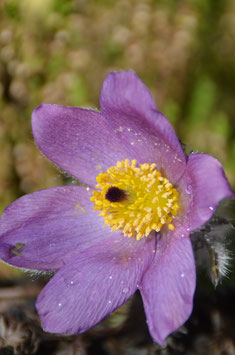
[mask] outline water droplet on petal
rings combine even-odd
[[[110,300],[107,302],[110,304],[113,302]]]
[[[209,208],[212,212],[214,209],[211,205]]]
[[[181,238],[184,238],[186,236],[183,234],[181,234]]]
[[[190,231],[190,228],[189,227],[185,230]]]
[[[62,303],[58,303],[58,306],[61,307],[62,305]]]
[[[110,276],[109,275],[109,279],[112,279],[114,277]]]
[[[183,274],[182,272],[180,276],[183,278],[185,276],[184,272]]]
[[[81,284],[77,281],[64,279],[65,284],[67,287],[76,286],[74,285],[78,285]]]
[[[122,291],[124,294],[128,293],[129,289],[129,287],[128,289],[127,287],[122,290]]]

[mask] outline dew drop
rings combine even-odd
[[[186,236],[183,234],[181,234],[181,238],[184,238]]]
[[[79,283],[74,281],[75,280],[65,280],[65,285],[68,287],[74,286],[76,285],[74,284],[79,285]]]
[[[185,230],[190,231],[190,228],[189,227]]]
[[[116,133],[117,132],[122,132],[123,131],[123,127],[121,126],[113,131]]]
[[[129,289],[129,287],[128,289],[127,287],[122,290],[122,291],[124,294],[128,293]]]
[[[211,205],[209,208],[212,212],[214,209]]]
[[[61,307],[62,305],[62,303],[58,303],[58,306]]]
[[[134,142],[129,143],[132,145],[134,145]]]
[[[114,277],[110,276],[109,275],[109,279],[112,279]]]
[[[110,304],[113,302],[110,300],[107,302]]]
[[[184,272],[183,274],[182,272],[180,276],[183,278],[185,276]]]

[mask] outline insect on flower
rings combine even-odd
[[[187,320],[192,310],[195,282],[195,265],[189,233],[200,227],[211,218],[220,200],[234,196],[219,161],[210,155],[196,154],[185,156],[175,132],[166,117],[158,111],[150,93],[133,71],[109,73],[103,83],[100,100],[101,112],[87,109],[44,104],[35,109],[32,116],[32,127],[35,140],[39,148],[51,161],[86,185],[88,187],[74,186],[59,187],[29,194],[17,200],[5,209],[0,222],[0,257],[7,263],[19,267],[41,270],[57,271],[38,297],[36,305],[44,329],[48,332],[74,334],[84,332],[125,302],[138,288],[141,294],[150,332],[155,341],[163,346],[165,338]]]

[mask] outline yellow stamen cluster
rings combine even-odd
[[[162,176],[160,172],[156,170],[156,164],[141,164],[140,167],[136,167],[136,160],[132,160],[130,164],[127,158],[125,161],[118,161],[116,166],[111,166],[106,172],[98,174],[96,188],[101,190],[94,190],[91,199],[94,203],[94,210],[100,210],[100,214],[105,220],[104,224],[110,226],[113,231],[122,230],[124,235],[130,237],[136,237],[137,240],[149,235],[152,230],[159,232],[163,225],[167,224],[169,229],[174,230],[174,226],[172,223],[172,216],[176,216],[178,209],[178,192],[168,180]],[[114,187],[123,192],[121,200],[114,202],[107,197]]]

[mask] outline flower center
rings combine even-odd
[[[113,231],[117,230],[121,230],[125,236],[131,237],[135,236],[137,240],[149,235],[152,230],[159,232],[163,225],[167,225],[169,229],[174,230],[174,226],[172,223],[172,216],[176,216],[178,209],[178,192],[169,181],[156,170],[156,164],[141,164],[140,167],[136,167],[136,160],[132,160],[130,164],[127,158],[125,161],[118,161],[116,166],[112,166],[105,172],[98,175],[96,179],[97,183],[96,188],[93,192],[91,199],[94,203],[94,209],[100,211],[100,215],[104,218],[104,225],[109,225]]]

